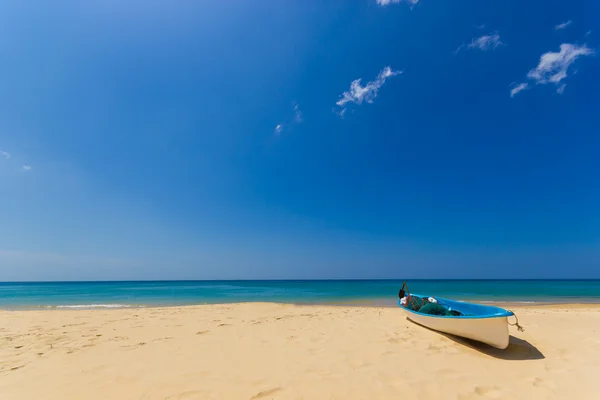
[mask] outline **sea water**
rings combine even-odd
[[[244,302],[273,302],[307,304],[334,304],[347,303],[369,305],[396,305],[397,295],[403,280],[319,280],[315,281],[139,281],[117,282],[50,282],[0,283],[0,308],[8,309],[53,308],[65,308],[76,309],[165,306]],[[482,302],[565,303],[600,303],[600,280],[412,280],[408,282],[410,292],[461,300],[469,300]]]

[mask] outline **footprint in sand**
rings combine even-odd
[[[459,400],[466,400],[484,398],[502,398],[500,389],[496,387],[480,386],[475,386],[472,392],[460,394],[457,398]]]
[[[147,344],[144,342],[139,342],[139,343],[131,345],[126,345],[120,346],[122,348],[126,348],[132,350],[145,345]]]
[[[481,395],[489,395],[498,394],[501,390],[497,387],[477,386],[476,386],[474,390],[475,393]]]
[[[539,377],[534,377],[532,381],[532,385],[535,387],[545,388],[549,388],[553,389],[557,386],[552,381],[543,379]]]
[[[443,346],[438,346],[433,344],[429,344],[427,350],[429,350],[433,352],[431,353],[436,353],[440,351],[445,349],[445,347]]]
[[[68,327],[81,326],[86,324],[86,322],[81,322],[83,323],[78,323],[68,324],[62,325],[63,328]]]
[[[260,392],[250,398],[250,400],[254,400],[261,399],[271,396],[278,392],[282,390],[280,387],[278,387]]]
[[[163,337],[161,338],[156,338],[152,340],[154,341],[167,341],[175,338],[171,337]]]
[[[464,395],[459,396],[459,399],[469,399],[485,397],[486,398],[503,398],[501,388],[494,386],[475,386],[474,390],[470,394]]]

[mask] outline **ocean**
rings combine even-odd
[[[398,291],[403,281],[397,280],[317,280],[311,281],[138,281],[116,282],[54,282],[0,283],[0,309],[70,308],[75,309],[168,306],[244,302],[274,302],[304,304],[335,304],[396,305]],[[409,280],[410,292],[463,300],[504,303],[600,303],[600,280]]]

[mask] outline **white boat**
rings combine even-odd
[[[399,300],[398,305],[406,312],[409,319],[418,324],[434,330],[482,342],[499,349],[507,349],[509,342],[508,317],[514,316],[514,312],[498,307],[451,300],[435,297],[435,301],[451,310],[457,311],[462,315],[456,316],[445,316],[426,314],[414,311],[406,307]],[[427,299],[429,296],[410,294],[418,297]],[[522,330],[517,321],[516,326]]]

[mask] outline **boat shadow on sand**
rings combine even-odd
[[[545,359],[545,357],[541,351],[535,346],[526,340],[515,337],[511,335],[509,339],[509,345],[505,350],[498,349],[483,343],[434,330],[419,324],[407,318],[411,322],[425,329],[429,330],[445,337],[459,344],[494,358],[505,360],[519,361],[522,360],[538,360]]]

